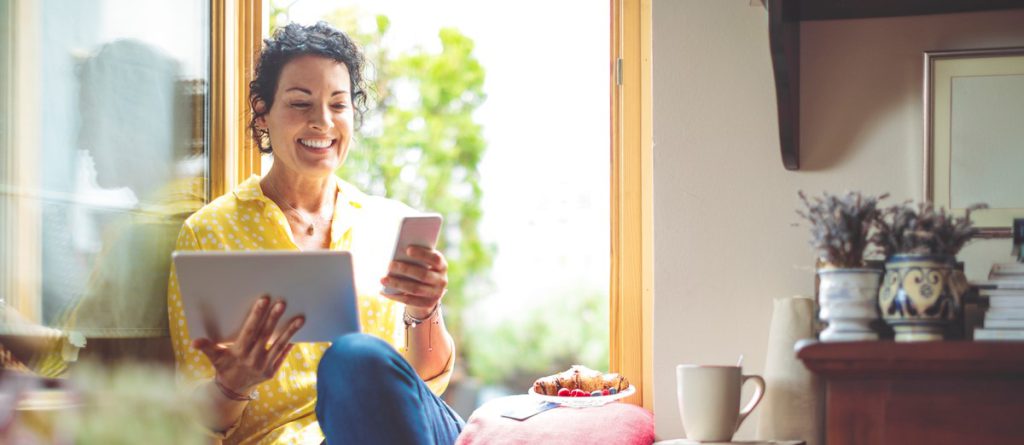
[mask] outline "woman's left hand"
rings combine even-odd
[[[401,293],[393,294],[383,293],[384,296],[400,302],[406,304],[409,315],[419,318],[428,316],[439,303],[447,290],[448,279],[447,274],[447,261],[442,253],[434,249],[418,246],[412,246],[406,249],[406,254],[419,263],[396,261],[390,263],[387,276],[381,279],[381,284],[385,286],[396,290]]]

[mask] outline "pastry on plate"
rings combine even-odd
[[[560,373],[539,378],[535,382],[533,386],[534,392],[545,395],[558,395],[560,389],[565,388],[571,390],[578,389],[588,393],[605,390],[623,391],[629,387],[629,383],[626,378],[616,373],[604,373],[579,365],[574,365],[569,369]]]

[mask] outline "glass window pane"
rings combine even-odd
[[[88,336],[91,351],[99,351],[107,339],[163,339],[167,337],[166,290],[170,253],[182,221],[204,203],[207,172],[206,123],[210,22],[208,1],[107,0],[18,2],[3,0],[5,31],[13,38],[4,40],[3,84],[10,87],[0,101],[0,124],[13,129],[0,143],[4,166],[0,171],[0,216],[4,229],[0,234],[0,296],[3,300],[2,328],[13,330],[35,325]]]

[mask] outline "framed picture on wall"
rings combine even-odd
[[[966,207],[984,202],[989,208],[972,212],[972,219],[984,237],[1011,237],[1014,218],[1024,218],[1024,143],[1024,47],[924,52],[925,157],[925,198],[955,213],[963,214]]]

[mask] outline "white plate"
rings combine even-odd
[[[627,397],[635,393],[635,387],[631,384],[628,388],[614,395],[602,396],[578,397],[563,397],[540,394],[536,393],[532,387],[529,389],[528,394],[535,399],[556,403],[562,406],[575,408],[596,407]]]

